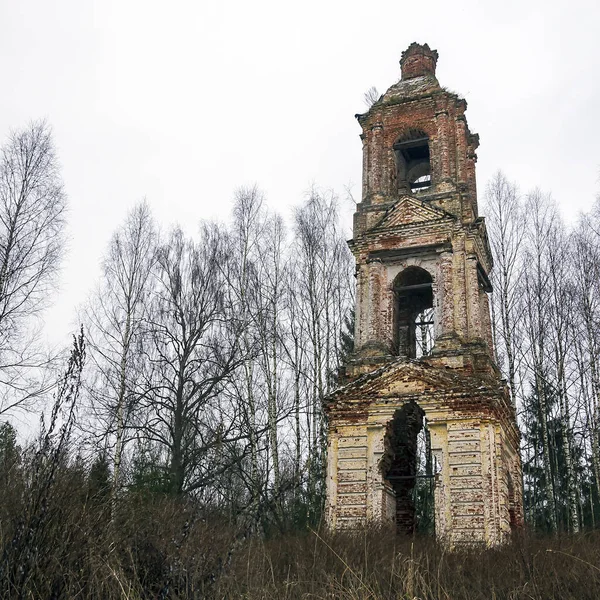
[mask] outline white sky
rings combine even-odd
[[[98,278],[101,255],[112,233],[135,202],[146,196],[163,228],[180,221],[192,233],[201,218],[226,218],[235,187],[256,182],[266,192],[270,205],[285,213],[301,199],[311,182],[340,191],[352,181],[357,198],[360,190],[361,144],[354,114],[365,110],[362,94],[373,84],[382,93],[399,78],[399,54],[413,41],[426,42],[439,52],[438,81],[467,98],[469,127],[481,135],[478,166],[480,196],[491,173],[500,167],[525,190],[537,185],[553,194],[569,219],[590,207],[599,188],[600,99],[600,2],[583,0],[507,1],[304,1],[291,4],[285,1],[27,0],[0,0],[0,136],[43,116],[52,125],[70,201],[69,228],[70,242],[58,300],[48,314],[49,337],[57,341],[74,329],[74,307],[82,302]]]

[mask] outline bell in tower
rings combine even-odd
[[[439,86],[435,73],[439,53],[415,42],[401,55],[401,79],[364,113],[356,116],[362,129],[363,155],[362,201],[357,207],[350,246],[356,261],[356,308],[354,353],[345,368],[345,384],[327,399],[328,427],[327,520],[333,529],[354,528],[374,523],[387,523],[401,534],[428,529],[450,545],[465,543],[498,544],[523,520],[519,435],[513,405],[494,359],[488,296],[492,291],[488,274],[493,265],[484,219],[478,215],[475,164],[479,137],[469,131],[465,115],[467,101]]]

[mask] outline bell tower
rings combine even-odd
[[[332,394],[327,403],[328,424],[327,520],[333,528],[356,527],[372,522],[388,522],[400,532],[413,532],[424,518],[415,505],[424,479],[431,491],[432,516],[436,536],[452,544],[480,542],[492,545],[506,539],[512,528],[522,524],[522,499],[519,439],[514,408],[494,359],[488,296],[493,290],[488,276],[492,261],[484,220],[478,213],[475,167],[479,138],[469,130],[465,115],[467,101],[440,86],[435,76],[438,52],[415,42],[401,55],[401,78],[363,114],[355,115],[362,129],[363,157],[362,201],[357,207],[350,246],[356,260],[355,352],[346,366],[345,385]]]

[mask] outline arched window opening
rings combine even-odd
[[[439,468],[432,455],[430,437],[424,411],[414,402],[409,402],[396,412],[386,435],[386,452],[381,464],[385,488],[388,495],[388,515],[395,523],[397,533],[411,534],[415,532],[433,534],[435,530],[434,481]]]
[[[397,355],[411,358],[420,358],[431,353],[434,343],[434,320],[432,278],[428,272],[418,267],[409,267],[400,273],[394,282],[395,308],[394,328],[395,334],[394,345]]]
[[[410,130],[397,140],[393,146],[396,160],[396,173],[398,193],[417,193],[431,187],[431,170],[429,144],[428,138],[423,132]]]

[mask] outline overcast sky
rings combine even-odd
[[[487,179],[500,167],[525,190],[537,186],[552,193],[569,219],[590,207],[600,187],[600,49],[600,2],[583,0],[507,1],[319,1],[107,0],[0,0],[0,137],[34,119],[46,118],[53,128],[69,202],[69,251],[62,277],[60,298],[48,313],[50,339],[59,339],[74,328],[74,311],[98,279],[101,256],[112,233],[139,198],[146,197],[163,228],[178,221],[193,233],[200,218],[226,218],[235,187],[256,182],[266,193],[270,205],[284,213],[301,200],[310,183],[342,191],[351,182],[358,198],[360,188],[361,144],[354,114],[365,110],[362,94],[372,85],[382,92],[400,78],[399,55],[413,40],[439,50],[437,74],[440,83],[467,98],[469,129],[480,134],[478,181],[481,198]]]

